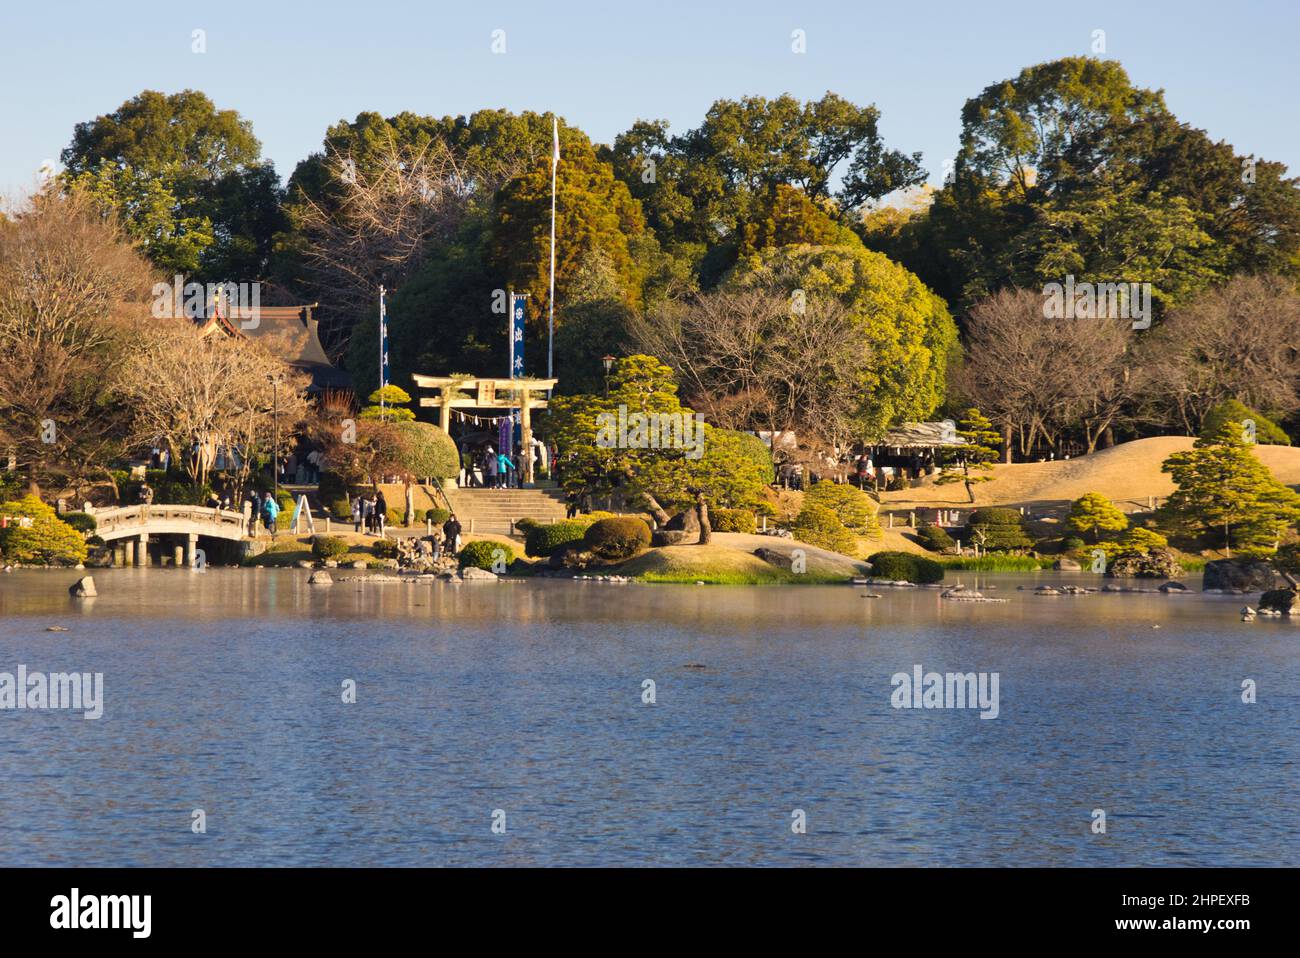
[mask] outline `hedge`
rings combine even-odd
[[[70,512],[65,514],[61,517],[64,522],[83,533],[94,533],[97,529],[97,520],[90,514],[83,512]]]
[[[920,584],[936,583],[942,581],[945,571],[943,565],[933,559],[908,553],[892,551],[884,551],[872,555],[869,559],[874,577],[881,579],[910,582]]]
[[[719,532],[743,533],[754,534],[757,530],[757,523],[754,514],[748,510],[719,508],[710,510],[709,515],[712,530]]]
[[[525,540],[525,554],[534,557],[549,557],[557,550],[570,545],[582,542],[587,531],[592,523],[579,519],[570,519],[548,524],[531,523],[527,528]]]
[[[975,510],[970,516],[967,527],[971,543],[990,551],[1009,551],[1033,548],[1033,542],[1025,531],[1022,517],[1018,510],[1006,508],[991,507]]]
[[[338,537],[317,535],[312,538],[311,549],[313,557],[319,560],[336,559],[348,553],[350,547],[346,541]]]
[[[955,547],[955,542],[951,535],[944,529],[936,525],[923,525],[917,531],[917,537],[923,546],[933,552],[942,552]]]
[[[650,526],[642,519],[628,516],[602,519],[591,524],[587,529],[583,540],[585,549],[605,561],[621,561],[629,558],[648,548],[651,542]]]
[[[513,550],[508,544],[490,540],[476,540],[465,545],[457,555],[459,568],[473,567],[496,572],[492,565],[502,557],[506,567],[516,559]]]

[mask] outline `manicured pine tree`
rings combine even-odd
[[[1098,542],[1101,532],[1120,532],[1126,529],[1129,523],[1127,516],[1106,497],[1099,493],[1091,492],[1072,502],[1068,524],[1074,531],[1090,534],[1094,543]]]
[[[991,481],[994,476],[978,474],[991,471],[991,464],[999,458],[998,443],[1002,440],[991,421],[981,414],[977,408],[971,407],[966,410],[956,429],[956,435],[965,441],[965,446],[953,447],[946,453],[945,462],[935,484],[944,485],[959,482],[964,484],[970,503],[975,501],[973,486],[978,483]]]

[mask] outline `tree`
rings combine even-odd
[[[1090,534],[1094,543],[1099,541],[1101,532],[1120,532],[1128,528],[1129,522],[1128,517],[1107,498],[1099,493],[1087,493],[1072,503],[1068,523],[1070,527],[1077,532]]]
[[[396,385],[389,384],[371,392],[367,399],[369,404],[360,411],[359,417],[363,419],[375,419],[391,422],[401,422],[415,420],[415,413],[406,407],[412,400],[410,394]]]
[[[971,503],[975,501],[973,488],[975,484],[991,481],[993,476],[974,474],[990,471],[998,456],[997,444],[1000,439],[999,433],[992,428],[993,424],[976,408],[972,407],[967,409],[957,428],[956,434],[965,445],[945,451],[945,462],[935,482],[940,485],[962,482]]]
[[[1161,470],[1171,475],[1177,487],[1163,509],[1177,524],[1202,533],[1219,532],[1224,550],[1230,554],[1233,547],[1249,551],[1272,550],[1285,527],[1300,518],[1300,496],[1278,481],[1256,457],[1241,435],[1240,427],[1229,422],[1214,437],[1197,439],[1192,450],[1174,454],[1165,460]]]
[[[116,111],[76,125],[71,143],[62,153],[66,182],[90,189],[101,202],[115,210],[152,260],[166,272],[198,273],[207,279],[250,281],[260,278],[269,260],[273,234],[284,226],[279,212],[280,188],[272,166],[260,160],[260,146],[249,123],[232,110],[219,110],[205,94],[190,89],[170,96],[149,89],[123,103]]]
[[[1227,424],[1235,424],[1242,430],[1242,434],[1247,440],[1263,444],[1291,445],[1290,437],[1281,427],[1264,415],[1234,399],[1230,399],[1216,406],[1205,416],[1200,433],[1201,437],[1212,437],[1222,430]]]
[[[859,535],[878,537],[881,531],[877,517],[877,506],[873,499],[860,489],[849,484],[821,481],[812,486],[804,496],[804,507],[820,506],[831,510],[845,527]]]
[[[855,379],[835,386],[851,390],[857,402],[851,418],[853,438],[870,440],[881,437],[891,423],[922,420],[930,416],[944,399],[949,362],[957,349],[957,330],[945,304],[910,273],[878,253],[869,252],[859,244],[830,247],[796,246],[771,249],[739,262],[724,284],[726,289],[777,289],[792,301],[801,297],[808,304],[825,295],[840,302],[865,335]]]
[[[109,459],[123,450],[131,417],[121,401],[123,362],[141,339],[154,277],[149,263],[133,248],[115,217],[100,216],[92,199],[77,191],[67,195],[48,190],[31,198],[10,220],[0,224],[0,447],[12,451],[34,494],[47,478],[77,479],[105,469]]]

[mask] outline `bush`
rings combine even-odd
[[[457,555],[459,568],[475,567],[489,571],[499,571],[493,568],[494,563],[501,561],[507,568],[515,558],[512,548],[507,544],[489,540],[476,540],[465,545]]]
[[[83,534],[88,533],[94,533],[97,529],[97,520],[92,516],[83,512],[70,512],[63,515],[60,519]]]
[[[387,525],[392,526],[405,526],[404,517],[404,509],[395,509],[391,508],[387,510],[385,520]]]
[[[1082,538],[1075,536],[1067,536],[1061,540],[1060,548],[1062,552],[1074,552],[1083,549],[1086,544]]]
[[[991,507],[975,510],[971,515],[967,526],[969,541],[988,551],[1010,551],[1031,549],[1033,544],[1024,527],[1023,518],[1017,509]]]
[[[346,541],[338,537],[317,535],[312,538],[311,548],[312,556],[318,560],[336,559],[348,553],[350,547]]]
[[[887,551],[873,554],[869,559],[875,577],[895,581],[905,581],[920,584],[936,583],[942,581],[945,571],[943,565],[933,559],[908,553]]]
[[[578,519],[570,519],[550,524],[541,524],[531,521],[526,533],[525,552],[529,557],[549,557],[558,549],[582,542],[587,531],[592,523]]]
[[[1291,445],[1290,438],[1286,432],[1271,420],[1240,402],[1234,399],[1221,403],[1212,409],[1205,417],[1200,435],[1203,438],[1214,438],[1227,422],[1242,424],[1248,419],[1255,424],[1255,442],[1263,444]]]
[[[375,541],[371,548],[372,554],[377,558],[385,559],[398,557],[398,545],[395,539],[382,538]]]
[[[814,485],[805,496],[805,505],[814,504],[830,509],[846,528],[868,535],[879,535],[879,526],[876,516],[877,507],[873,499],[859,488],[851,485],[822,481]]]
[[[719,532],[743,533],[754,534],[757,530],[757,522],[754,514],[748,510],[719,508],[710,510],[709,515],[712,530]]]
[[[59,519],[55,510],[33,495],[18,500],[0,503],[0,515],[16,519],[31,519],[30,527],[11,520],[5,528],[0,529],[0,553],[8,563],[74,565],[84,562],[87,556],[87,546],[81,532]]]
[[[923,546],[933,552],[943,552],[955,547],[955,542],[945,529],[936,525],[928,524],[920,527],[917,531],[917,537]]]
[[[430,521],[435,525],[439,526],[446,522],[450,516],[450,511],[444,508],[435,508],[427,510],[424,514],[423,519]]]
[[[413,477],[447,479],[458,475],[460,468],[460,457],[455,443],[441,428],[429,423],[415,421],[394,422],[390,426],[397,436],[399,461],[403,470]]]
[[[276,500],[281,513],[277,521],[281,524],[288,523],[292,518],[296,504],[292,494],[282,490]]]
[[[846,555],[853,556],[857,555],[857,543],[855,537],[843,524],[835,513],[827,507],[813,503],[806,503],[791,526],[791,530],[797,540]]]
[[[346,498],[337,498],[330,504],[330,513],[334,519],[342,521],[351,521],[352,514],[350,501]]]
[[[651,542],[650,526],[642,519],[630,516],[601,519],[591,524],[586,530],[583,541],[586,550],[607,561],[620,561],[630,558],[648,548]]]

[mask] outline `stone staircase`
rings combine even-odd
[[[488,533],[506,535],[512,534],[512,522],[525,517],[548,523],[564,519],[566,507],[563,491],[556,488],[490,489],[473,488],[469,489],[444,487],[444,491],[465,532]]]

